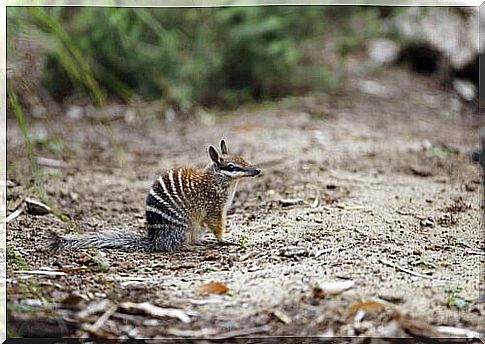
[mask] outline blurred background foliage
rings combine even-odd
[[[8,41],[9,57],[15,57],[15,39],[22,36],[36,37],[44,55],[39,71],[41,84],[58,103],[72,94],[88,94],[96,104],[103,105],[109,97],[128,102],[134,97],[148,100],[163,99],[177,108],[196,104],[226,108],[233,107],[246,101],[263,100],[315,90],[331,90],[337,86],[338,78],[329,66],[306,55],[304,47],[312,46],[313,42],[335,30],[337,26],[341,28],[336,44],[338,52],[343,55],[358,48],[366,40],[380,34],[380,17],[391,15],[397,8],[298,6],[187,8],[25,7],[9,7],[7,11]]]

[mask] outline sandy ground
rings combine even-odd
[[[106,130],[96,120],[68,118],[30,120],[32,134],[44,131],[61,141],[65,149],[52,153],[45,144],[38,147],[39,155],[64,161],[64,168],[42,168],[46,197],[72,221],[63,221],[56,215],[35,216],[24,213],[8,224],[8,294],[10,331],[18,335],[132,337],[216,337],[284,335],[315,336],[381,336],[428,335],[431,326],[444,325],[479,331],[484,312],[483,286],[484,254],[480,198],[480,169],[470,161],[470,151],[476,147],[478,116],[448,91],[438,88],[432,80],[395,67],[383,71],[361,70],[337,94],[290,98],[274,103],[246,107],[225,115],[200,114],[190,119],[164,120],[153,106],[110,107],[108,112],[120,114],[110,124],[125,153],[128,168],[119,168],[117,156]],[[204,166],[208,161],[206,147],[226,137],[231,151],[242,154],[265,171],[261,177],[240,184],[228,218],[230,246],[218,246],[209,234],[201,248],[173,253],[141,254],[107,250],[63,253],[52,256],[45,249],[49,229],[61,234],[117,228],[143,230],[145,197],[154,176],[173,166]],[[32,191],[22,186],[27,164],[21,134],[13,118],[8,118],[8,178],[16,185],[9,188],[9,213]],[[129,311],[118,305],[126,301],[179,309],[189,316],[190,323],[175,317],[160,317]],[[353,287],[337,296],[321,295],[315,286],[338,281],[354,281]],[[202,295],[198,287],[209,282],[221,282],[230,289],[227,293]],[[65,276],[34,276],[16,271],[49,267],[65,271]],[[79,314],[79,310],[88,309],[101,305],[93,314]],[[104,313],[109,317],[92,326]]]

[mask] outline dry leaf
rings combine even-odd
[[[313,298],[323,298],[327,296],[337,295],[353,287],[356,282],[348,280],[349,281],[345,281],[329,282],[321,283],[313,288]]]
[[[386,306],[387,305],[383,303],[378,301],[372,300],[361,300],[353,303],[349,308],[349,316],[353,316],[355,314],[360,310],[367,312],[377,312],[383,310]]]
[[[198,292],[202,295],[215,294],[222,294],[226,293],[229,289],[224,283],[218,282],[210,282],[208,283],[203,285],[198,288]]]

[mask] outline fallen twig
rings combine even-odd
[[[168,317],[177,318],[181,321],[185,323],[190,323],[191,319],[190,318],[185,311],[179,309],[171,308],[162,308],[154,305],[147,302],[140,303],[124,302],[119,305],[119,307],[125,310],[130,311],[141,311],[149,315],[160,317]]]
[[[212,337],[212,339],[216,339],[220,340],[223,339],[227,339],[237,337],[243,337],[258,333],[271,331],[271,327],[268,325],[264,325],[262,326],[245,329],[230,331],[223,334]]]
[[[395,211],[397,212],[396,213],[400,215],[407,216],[413,216],[416,214],[409,212],[407,212],[399,209]]]
[[[424,220],[427,218],[425,217],[412,212],[407,212],[403,210],[398,209],[397,211],[396,209],[396,213],[403,216],[411,216],[419,220]]]
[[[468,250],[466,251],[468,254],[477,255],[485,255],[485,252],[478,251],[474,250]]]
[[[12,221],[20,215],[23,211],[24,210],[22,206],[21,206],[9,215],[5,220],[7,224]]]
[[[290,247],[286,248],[283,248],[279,250],[279,255],[285,257],[305,256],[307,256],[309,255],[309,251],[308,250],[304,248],[294,247]]]
[[[459,328],[447,326],[439,326],[435,327],[435,329],[438,333],[442,334],[445,336],[463,337],[470,338],[479,338],[480,334],[478,332],[466,329]]]
[[[471,330],[447,326],[433,326],[427,322],[417,319],[410,319],[406,317],[399,319],[399,323],[404,330],[414,336],[420,337],[435,338],[445,337],[449,339],[450,337],[459,338],[479,338],[479,333]]]
[[[317,258],[322,255],[326,253],[329,253],[333,251],[333,248],[326,248],[328,249],[323,249],[315,252],[314,255],[315,258]]]
[[[340,209],[347,210],[360,210],[364,209],[364,207],[359,205],[353,205],[341,204],[337,204],[336,207]]]
[[[169,270],[189,269],[191,269],[197,267],[197,265],[196,264],[192,264],[188,263],[190,264],[186,264],[176,265],[166,266],[165,268]]]
[[[19,270],[14,272],[14,273],[23,274],[44,275],[51,276],[63,276],[67,275],[65,272],[52,270]]]
[[[37,156],[36,161],[38,165],[53,168],[63,168],[65,165],[63,161],[49,158],[42,157],[38,157]]]
[[[219,299],[204,299],[202,300],[192,299],[187,300],[192,304],[197,305],[202,305],[211,304],[220,303],[223,302]]]
[[[287,324],[291,323],[292,320],[290,316],[284,312],[280,310],[276,309],[274,309],[271,313],[278,319],[283,323],[287,325]]]
[[[242,255],[239,259],[239,261],[244,261],[250,258],[254,258],[256,256],[256,252],[254,251],[252,251],[244,255]]]
[[[217,333],[217,329],[203,328],[199,330],[186,330],[174,328],[169,328],[166,332],[174,336],[181,337],[203,338],[213,336]]]
[[[380,262],[388,266],[395,268],[399,270],[407,273],[411,275],[428,279],[432,279],[432,277],[410,270],[390,261],[384,259],[380,259]]]
[[[99,313],[111,307],[112,307],[111,302],[107,299],[105,299],[98,302],[96,301],[91,302],[86,308],[75,314],[76,318],[81,320],[86,318],[90,316],[91,315]]]
[[[57,269],[56,271],[67,273],[79,273],[92,271],[92,269],[82,266],[84,267],[71,267],[73,268],[67,267],[62,267]]]
[[[117,306],[116,305],[112,305],[111,307],[106,310],[104,314],[100,317],[98,319],[95,323],[91,325],[89,324],[83,324],[83,329],[87,331],[92,333],[96,333],[105,323],[116,311],[117,310]]]

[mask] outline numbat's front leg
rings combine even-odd
[[[223,242],[223,237],[225,233],[226,229],[225,220],[221,213],[217,213],[212,216],[206,220],[206,224],[209,229],[214,235],[219,243]]]

